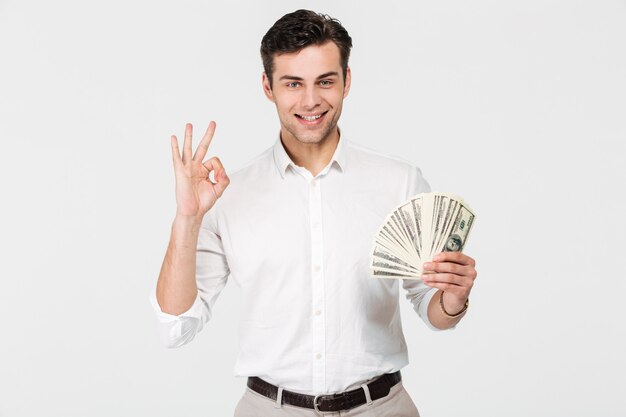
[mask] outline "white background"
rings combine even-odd
[[[454,332],[430,332],[402,298],[404,325],[412,362],[403,372],[405,384],[424,417],[473,416],[626,416],[625,350],[624,199],[626,119],[626,1],[463,0],[367,3],[356,1],[205,2],[195,1],[0,1],[0,167],[2,200],[0,222],[0,416],[229,416],[244,390],[245,381],[231,376],[237,344],[238,289],[231,283],[220,296],[213,320],[191,344],[173,351],[160,346],[148,297],[157,279],[175,212],[174,184],[169,135],[182,136],[185,122],[193,122],[197,136],[212,118],[219,123],[210,154],[219,156],[230,173],[274,143],[279,128],[275,108],[262,96],[259,45],[264,32],[283,14],[304,6],[339,17],[353,38],[353,83],[340,124],[346,136],[358,143],[409,160],[420,166],[434,190],[460,193],[479,215],[466,252],[477,259],[479,276],[471,298],[471,311]]]

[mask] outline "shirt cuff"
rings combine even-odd
[[[450,330],[455,328],[455,325],[447,329],[441,329],[434,326],[430,321],[428,314],[428,307],[432,298],[438,290],[437,288],[431,288],[426,294],[421,301],[418,312],[419,315],[428,327],[432,330],[437,331]]]
[[[174,315],[167,313],[163,312],[160,306],[156,297],[156,291],[150,294],[150,301],[156,313],[158,320],[162,323],[170,323],[178,320],[183,317],[188,317],[200,319],[202,318],[203,310],[203,304],[201,299],[198,293],[194,302],[190,308],[186,311],[178,315]]]
[[[169,348],[177,348],[191,341],[202,328],[205,320],[208,320],[208,314],[204,309],[203,302],[198,294],[192,306],[186,311],[178,315],[174,315],[163,312],[157,300],[156,291],[151,294],[149,298],[157,317],[159,337],[164,345]],[[203,318],[203,313],[207,316]]]

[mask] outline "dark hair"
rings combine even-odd
[[[273,59],[275,54],[293,53],[312,45],[320,45],[330,41],[334,42],[339,49],[342,69],[345,81],[352,40],[348,33],[338,20],[334,19],[327,15],[308,10],[301,9],[285,15],[275,22],[262,39],[260,49],[265,73],[269,79],[270,85],[272,87],[272,75],[274,68],[274,63]]]

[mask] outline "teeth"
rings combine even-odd
[[[318,119],[323,115],[321,114],[314,116],[299,116],[303,119],[307,121],[313,121]]]

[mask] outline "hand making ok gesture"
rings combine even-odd
[[[185,135],[182,157],[180,156],[178,142],[175,135],[171,136],[172,155],[176,179],[176,199],[178,216],[189,216],[201,218],[214,205],[216,201],[223,193],[230,181],[219,159],[215,156],[202,163],[202,161],[206,154],[214,133],[216,126],[215,122],[211,121],[194,155],[192,157],[192,127],[190,123],[186,124]],[[216,182],[212,182],[208,175],[214,171],[214,178]]]

